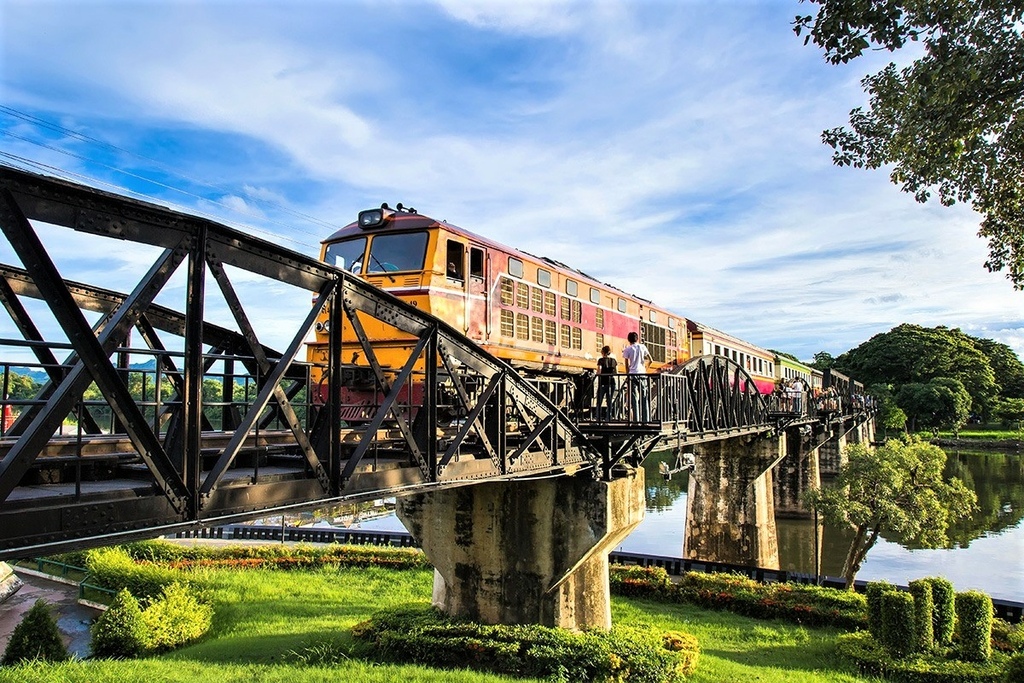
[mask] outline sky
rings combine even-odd
[[[895,57],[878,52],[844,66],[832,66],[790,29],[793,16],[814,11],[796,0],[574,2],[422,0],[113,1],[0,0],[0,162],[65,174],[90,184],[200,213],[307,254],[364,208],[399,203],[534,254],[549,256],[669,309],[760,345],[810,359],[818,350],[837,355],[903,322],[954,327],[1005,343],[1024,357],[1024,293],[1015,291],[1002,274],[985,271],[986,243],[976,235],[980,219],[968,207],[918,203],[889,182],[887,172],[835,167],[820,132],[845,123],[850,110],[866,103],[859,80]],[[64,277],[136,272],[147,256],[57,242]],[[255,296],[270,321],[280,312],[272,296]]]

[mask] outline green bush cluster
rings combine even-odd
[[[932,584],[926,580],[916,580],[910,582],[909,589],[913,599],[915,635],[914,651],[928,651],[935,643],[934,632],[934,602],[932,596]]]
[[[977,591],[968,591],[956,594],[955,602],[956,616],[956,637],[959,657],[966,661],[987,661],[992,654],[991,639],[993,615],[993,607],[991,599],[988,595]]]
[[[930,577],[924,580],[929,582],[932,588],[933,610],[933,633],[936,644],[943,647],[951,645],[953,639],[955,622],[955,611],[954,607],[955,595],[953,584],[946,579],[939,577]]]
[[[860,628],[868,625],[865,597],[852,592],[808,585],[781,583],[761,583],[740,574],[687,572],[676,585],[670,581],[664,569],[654,568],[613,566],[610,570],[610,590],[616,594],[662,601],[686,603],[712,609],[724,609],[746,616],[767,619],[783,619],[806,625],[835,626],[845,628]]]
[[[105,547],[88,551],[85,564],[89,574],[88,582],[115,591],[126,589],[138,600],[147,604],[161,594],[166,586],[180,579],[180,573],[172,569],[145,562],[138,562],[122,547]]]
[[[136,657],[145,650],[147,637],[146,628],[138,601],[127,589],[121,588],[115,596],[109,607],[94,624],[91,631],[91,646],[94,657],[123,659]]]
[[[54,662],[66,661],[69,656],[56,622],[46,602],[40,599],[35,602],[12,632],[0,662],[3,665],[13,665],[23,662],[36,660]]]
[[[157,540],[129,544],[121,546],[128,555],[138,561],[164,564],[178,568],[207,567],[243,568],[270,567],[285,569],[313,569],[323,566],[378,567],[396,569],[418,569],[431,567],[424,553],[418,549],[354,545],[331,544],[322,546],[291,544],[242,545],[221,547],[204,545],[186,546]]]
[[[918,647],[915,625],[915,602],[913,596],[907,593],[896,591],[890,591],[880,594],[880,623],[877,629],[879,636],[879,641],[885,649],[895,657],[904,657],[910,653],[929,649]]]
[[[886,581],[873,581],[866,585],[865,592],[867,609],[868,629],[875,640],[881,642],[882,638],[881,630],[883,622],[882,613],[882,599],[885,594],[899,590],[894,585]]]
[[[1008,662],[1006,667],[1004,679],[1005,683],[1024,683],[1024,653],[1019,653],[1012,656]]]
[[[1002,652],[1011,653],[1024,652],[1024,622],[1013,624],[999,618],[994,618],[992,628],[992,648]]]
[[[126,589],[121,589],[116,595],[108,610],[102,614],[92,628],[92,648],[94,656],[119,659],[132,658],[150,652],[163,652],[196,640],[208,631],[212,622],[212,608],[196,599],[186,584],[175,582],[165,587],[146,609],[141,608],[138,600]]]
[[[699,653],[696,640],[687,634],[672,633],[659,638],[641,630],[617,627],[608,632],[597,631],[577,632],[534,625],[484,625],[452,619],[431,608],[409,608],[381,612],[352,629],[354,636],[368,647],[368,655],[381,661],[411,663],[443,668],[459,667],[522,677],[538,677],[564,681],[633,681],[647,683],[678,680],[695,670]]]
[[[876,676],[903,683],[1005,683],[1007,674],[1005,657],[984,662],[967,662],[948,659],[941,654],[922,653],[902,658],[895,657],[883,647],[866,631],[838,636],[837,648],[840,653],[856,662],[859,672],[867,676]]]

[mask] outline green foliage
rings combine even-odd
[[[809,0],[820,7],[815,16],[797,16],[794,29],[823,50],[827,62],[844,63],[877,49],[895,51],[914,41],[914,59],[901,69],[892,63],[861,81],[870,103],[867,109],[859,107],[850,112],[849,128],[839,127],[823,132],[823,141],[834,149],[833,163],[861,168],[889,168],[891,181],[923,203],[935,192],[943,205],[966,201],[984,218],[978,235],[988,239],[989,258],[985,265],[990,271],[1006,270],[1016,289],[1024,288],[1024,140],[1019,114],[1024,103],[1024,69],[1021,65],[1024,37],[1020,29],[1024,9],[1018,0],[995,0],[988,2],[889,0]]]
[[[1001,387],[1000,395],[1009,398],[1024,398],[1024,364],[1014,351],[1008,345],[989,339],[976,339],[975,344],[987,357]]]
[[[865,592],[866,596],[868,627],[869,631],[876,640],[881,641],[882,613],[882,596],[889,592],[894,592],[898,590],[894,585],[886,581],[875,581],[867,583]]]
[[[826,625],[849,628],[860,628],[866,624],[865,597],[856,593],[809,585],[781,583],[761,583],[740,574],[690,572],[683,575],[678,583],[672,583],[661,568],[621,567],[613,566],[610,570],[610,584],[612,593],[666,602],[686,603],[710,609],[725,610],[746,616],[762,619],[782,619],[804,625]]]
[[[855,531],[844,567],[844,578],[850,588],[868,552],[873,546],[882,530],[896,534],[904,542],[917,544],[922,547],[940,547],[948,543],[947,530],[951,522],[966,516],[976,507],[976,496],[958,479],[942,480],[946,455],[940,448],[919,442],[907,443],[891,440],[876,449],[857,443],[846,449],[847,458],[834,482],[809,493],[806,500],[831,524],[851,526]]]
[[[914,608],[914,631],[915,635],[914,652],[928,652],[934,645],[934,626],[933,619],[934,607],[931,583],[926,580],[916,580],[909,583],[909,590],[913,598]]]
[[[880,624],[878,628],[879,642],[893,657],[900,658],[916,651],[915,605],[913,595],[900,591],[890,591],[882,594],[880,598]]]
[[[834,357],[826,351],[821,351],[814,354],[813,361],[810,366],[817,370],[822,371],[833,368],[835,363]]]
[[[94,656],[99,657],[120,659],[137,657],[145,651],[148,638],[147,630],[138,601],[127,589],[121,589],[116,595],[108,610],[101,615],[92,628],[92,651]]]
[[[444,668],[461,667],[525,677],[541,677],[564,681],[636,681],[651,682],[676,680],[695,670],[699,651],[694,640],[674,635],[658,638],[640,630],[617,627],[610,632],[593,631],[580,633],[537,625],[491,626],[452,619],[431,608],[407,608],[380,612],[353,628],[354,636],[368,644],[370,655],[383,661],[415,663]]]
[[[923,654],[900,658],[894,657],[867,632],[858,632],[839,636],[837,643],[838,652],[843,656],[853,660],[862,674],[868,676],[878,676],[890,681],[909,683],[1001,683],[1003,679],[1003,663],[994,661],[985,663],[965,662],[948,659],[940,654]]]
[[[1010,653],[1024,652],[1024,622],[1020,622],[1016,624],[1012,624],[1000,618],[994,618],[992,626],[992,644],[993,650]]]
[[[38,660],[56,662],[67,660],[69,656],[56,622],[45,600],[37,600],[24,616],[11,634],[2,658],[0,664],[11,665],[26,661]]]
[[[1024,653],[1013,655],[1007,664],[1005,671],[1004,683],[1024,683]]]
[[[941,577],[930,577],[926,579],[931,585],[933,604],[933,633],[936,644],[940,646],[949,646],[952,642],[955,626],[955,593],[953,585],[950,581]]]
[[[1008,427],[1015,423],[1018,425],[1024,420],[1024,398],[1004,398],[996,401],[993,410],[993,416],[1001,421],[1004,427]]]
[[[147,562],[136,562],[122,547],[107,547],[88,551],[86,558],[86,567],[90,572],[90,583],[113,590],[127,589],[135,598],[147,604],[161,594],[165,587],[179,579],[179,572]]]
[[[327,566],[344,567],[382,567],[396,569],[418,569],[431,567],[424,553],[420,549],[334,544],[319,546],[296,544],[283,544],[216,546],[197,545],[185,546],[163,541],[146,541],[120,546],[124,553],[140,562],[162,563],[176,569],[188,569],[201,567],[252,568],[302,569]]]
[[[926,383],[909,383],[902,386],[896,394],[896,400],[905,412],[914,430],[921,428],[936,428],[950,427],[955,432],[966,423],[970,414],[971,397],[960,380],[950,378],[938,377],[930,380]]]
[[[958,656],[965,661],[987,661],[992,654],[991,643],[993,608],[991,598],[986,594],[975,591],[967,591],[956,594],[955,602],[957,623],[956,632]]]
[[[165,587],[161,595],[154,600],[142,613],[142,618],[147,630],[147,649],[158,652],[163,652],[196,640],[205,634],[211,626],[213,611],[209,605],[200,602],[191,592],[186,584],[176,582]]]

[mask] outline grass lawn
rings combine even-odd
[[[460,671],[441,671],[409,666],[385,666],[354,660],[332,667],[306,666],[296,654],[332,642],[344,647],[351,640],[347,630],[382,607],[429,603],[433,572],[422,570],[353,569],[304,571],[214,569],[200,572],[215,610],[213,629],[201,642],[162,656],[133,661],[88,661],[57,665],[33,665],[0,669],[0,683],[66,682],[71,683],[123,683],[137,681],[178,683],[265,682],[297,683],[357,681],[371,682],[404,681],[485,683],[495,681],[522,680]],[[767,622],[680,605],[665,605],[638,600],[613,598],[613,619],[619,624],[646,625],[658,631],[681,630],[697,635],[703,650],[697,674],[688,680],[775,683],[847,682],[868,680],[855,675],[852,668],[836,658],[833,642],[834,630],[810,629],[779,622]]]

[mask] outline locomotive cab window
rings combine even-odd
[[[446,276],[450,279],[464,281],[464,267],[465,263],[464,252],[464,247],[461,243],[448,239],[446,251]]]
[[[483,280],[484,276],[484,254],[483,250],[479,248],[471,247],[470,252],[470,277]]]
[[[371,242],[368,262],[366,266],[366,273],[375,273],[401,271],[422,270],[424,264],[428,235],[425,231],[411,233],[379,235],[374,236]]]
[[[367,237],[358,237],[333,243],[327,245],[324,257],[324,261],[329,265],[356,273],[361,273]]]

